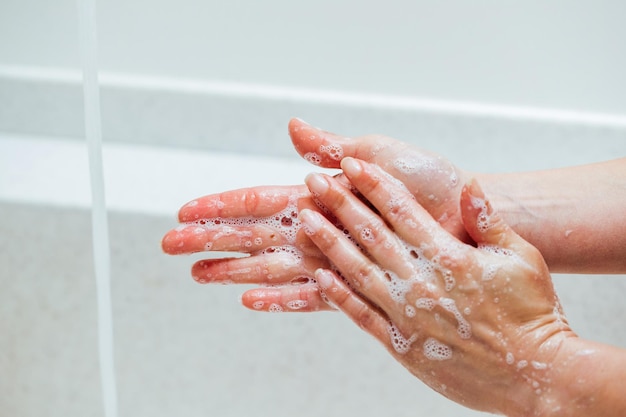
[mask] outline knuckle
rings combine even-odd
[[[372,323],[375,319],[373,311],[369,307],[364,304],[362,304],[358,307],[358,311],[355,316],[356,322],[359,327],[363,329],[368,329]]]
[[[375,320],[374,313],[371,308],[362,301],[355,300],[351,292],[346,290],[336,294],[332,297],[334,298],[333,302],[342,311],[348,312],[352,319],[360,328],[365,329],[369,328],[374,320]]]
[[[370,222],[369,225],[364,226],[358,230],[358,235],[360,243],[367,247],[375,247],[379,246],[384,245],[387,240],[387,237],[385,233],[386,226],[380,221]]]
[[[368,284],[373,281],[375,277],[380,271],[376,265],[369,262],[356,262],[352,267],[349,275],[352,279],[353,285],[358,287],[359,289],[363,288],[367,288]]]
[[[339,237],[331,230],[329,230],[324,227],[314,234],[310,236],[315,243],[318,247],[323,253],[336,253],[336,251],[340,249],[341,245]]]
[[[259,193],[255,189],[251,188],[246,190],[243,194],[243,202],[245,207],[246,213],[251,214],[255,213],[259,203],[260,199]]]

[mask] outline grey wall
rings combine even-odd
[[[626,112],[626,56],[624,52],[626,3],[618,1],[534,1],[518,2],[489,0],[436,2],[403,0],[382,1],[324,0],[306,2],[279,0],[260,1],[136,0],[99,1],[100,58],[102,70],[133,74],[248,82],[279,85],[481,101],[497,103],[584,110],[622,114]],[[74,0],[3,0],[0,4],[0,64],[69,68],[79,65],[75,4]]]

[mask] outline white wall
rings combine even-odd
[[[319,0],[306,2],[283,0],[254,1],[146,0],[112,0],[99,2],[100,57],[103,70],[132,74],[233,81],[463,100],[626,114],[626,56],[624,52],[626,3],[619,1],[461,1],[425,1]],[[74,0],[3,0],[0,4],[0,64],[54,67],[77,67],[79,61]]]

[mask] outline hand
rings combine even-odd
[[[314,164],[327,168],[339,168],[343,157],[352,157],[375,164],[403,183],[421,205],[447,230],[463,240],[468,239],[460,216],[458,202],[463,184],[469,179],[470,175],[439,155],[389,137],[378,135],[369,135],[351,138],[320,130],[297,119],[292,119],[289,124],[289,131],[294,147],[304,159]]]
[[[319,296],[316,286],[312,284],[314,272],[317,268],[330,266],[326,259],[300,230],[300,223],[294,214],[305,207],[320,211],[305,185],[286,187],[258,187],[232,191],[203,197],[186,204],[179,212],[181,226],[167,233],[162,242],[163,250],[171,255],[205,251],[224,251],[250,254],[245,258],[210,259],[198,262],[192,268],[192,276],[200,283],[236,283],[272,285],[247,291],[241,299],[246,307],[264,311],[307,311],[326,310],[330,308]],[[459,213],[458,200],[466,174],[441,157],[387,137],[370,135],[352,139],[320,130],[294,118],[289,124],[289,131],[294,145],[303,158],[321,167],[338,168],[342,157],[353,156],[374,163],[404,183],[417,200],[437,219],[444,228],[463,240],[468,240]],[[275,217],[287,218],[288,226],[276,222]]]
[[[319,210],[306,187],[302,186],[259,187],[229,191],[199,198],[188,203],[179,210],[179,220],[183,225],[168,232],[162,240],[163,250],[169,254],[186,254],[198,252],[234,252],[247,254],[247,257],[235,257],[222,254],[222,258],[206,259],[195,263],[192,268],[192,276],[200,283],[216,283],[261,284],[269,286],[248,291],[241,298],[245,306],[259,311],[306,311],[327,310],[331,308],[321,299],[313,278],[315,269],[329,266],[327,260],[302,231],[297,213],[302,209]]]
[[[345,157],[341,165],[348,179],[378,212],[373,211],[333,178],[319,174],[311,174],[306,181],[312,193],[344,225],[355,241],[313,210],[303,210],[300,217],[305,231],[341,274],[325,269],[316,271],[317,282],[327,299],[378,340],[410,371],[434,389],[465,406],[485,411],[510,415],[539,415],[535,411],[552,409],[559,405],[552,395],[551,379],[558,370],[553,364],[563,341],[574,336],[562,314],[546,264],[538,251],[514,232],[493,210],[475,181],[463,186],[460,198],[460,215],[466,230],[477,246],[462,242],[438,223],[404,186],[375,165]]]

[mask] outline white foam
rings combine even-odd
[[[515,253],[512,250],[501,247],[501,246],[485,244],[478,244],[478,249],[486,251],[496,255],[503,256],[511,257],[515,257]]]
[[[457,174],[455,170],[453,169],[450,175],[450,188],[454,188],[458,183],[459,179]]]
[[[455,286],[456,285],[456,281],[454,277],[451,273],[450,271],[447,271],[443,273],[444,283],[444,288],[446,292],[450,292]]]
[[[404,354],[408,352],[413,342],[416,340],[417,336],[413,335],[408,339],[403,336],[397,327],[393,324],[389,324],[387,328],[388,333],[390,336],[390,340],[394,350],[400,354]]]
[[[327,145],[321,145],[319,149],[320,153],[327,154],[331,159],[336,160],[338,161],[342,159],[344,154],[343,149],[340,145],[336,144],[329,144]]]
[[[428,298],[420,298],[416,300],[415,305],[417,308],[424,309],[429,311],[433,310],[437,303],[434,299]]]
[[[279,313],[284,311],[283,307],[278,304],[274,303],[271,303],[269,307],[268,311],[274,313]]]
[[[289,309],[294,310],[298,310],[304,308],[308,306],[308,302],[305,300],[292,300],[286,303],[286,304]]]
[[[471,202],[472,206],[476,209],[480,209],[479,213],[476,220],[476,225],[478,229],[481,233],[485,233],[488,229],[492,227],[491,218],[488,212],[487,204],[485,200],[479,197],[471,196]]]
[[[490,281],[494,279],[499,268],[499,267],[493,264],[490,264],[483,268],[482,276],[482,280],[485,281]]]
[[[412,275],[405,279],[400,277],[391,271],[385,271],[388,278],[387,286],[390,296],[396,301],[400,303],[406,303],[406,295],[413,287],[416,283],[435,282],[436,277],[434,264],[425,257],[422,250],[412,246],[405,242],[402,242],[407,253],[411,254],[410,261],[414,271]]]
[[[428,338],[425,342],[423,346],[423,352],[427,359],[431,360],[440,361],[449,360],[452,356],[452,349],[448,346],[444,344],[433,338]]]
[[[510,365],[512,365],[515,361],[514,355],[510,352],[509,351],[506,355],[506,363]]]
[[[312,164],[317,166],[321,165],[322,158],[319,154],[312,152],[307,152],[303,157],[306,161]]]
[[[388,292],[392,299],[401,304],[404,304],[406,301],[406,294],[412,289],[413,285],[413,280],[409,279],[402,279],[396,274],[392,271],[385,270],[384,274],[388,279],[386,283]]]
[[[362,240],[364,241],[373,242],[375,239],[373,231],[369,228],[362,228],[360,231],[360,235]]]
[[[265,217],[255,217],[251,216],[236,218],[217,217],[192,221],[176,229],[181,230],[186,227],[195,226],[192,232],[196,234],[202,234],[208,231],[216,231],[213,235],[211,241],[205,242],[204,251],[212,251],[214,242],[224,237],[236,236],[240,239],[240,243],[248,252],[264,254],[271,253],[287,253],[293,255],[295,263],[300,261],[304,255],[297,248],[295,244],[297,232],[302,228],[302,224],[298,218],[297,203],[291,201],[283,210],[273,215]],[[258,236],[254,236],[252,230],[241,230],[246,227],[250,228],[257,225],[264,225],[277,232],[274,236],[270,236],[270,241],[275,242],[279,240],[278,235],[282,236],[286,244],[266,247],[257,252],[253,251],[253,246],[262,247],[264,240]],[[298,196],[294,196],[292,200],[296,200]]]
[[[434,166],[431,160],[426,158],[419,158],[415,156],[410,157],[400,157],[393,161],[393,166],[401,172],[405,174],[413,174],[427,170],[433,170]]]
[[[453,314],[453,315],[457,321],[457,332],[462,339],[469,339],[472,334],[471,326],[467,320],[463,316],[458,309],[454,300],[449,298],[440,298],[439,303],[445,310]]]

